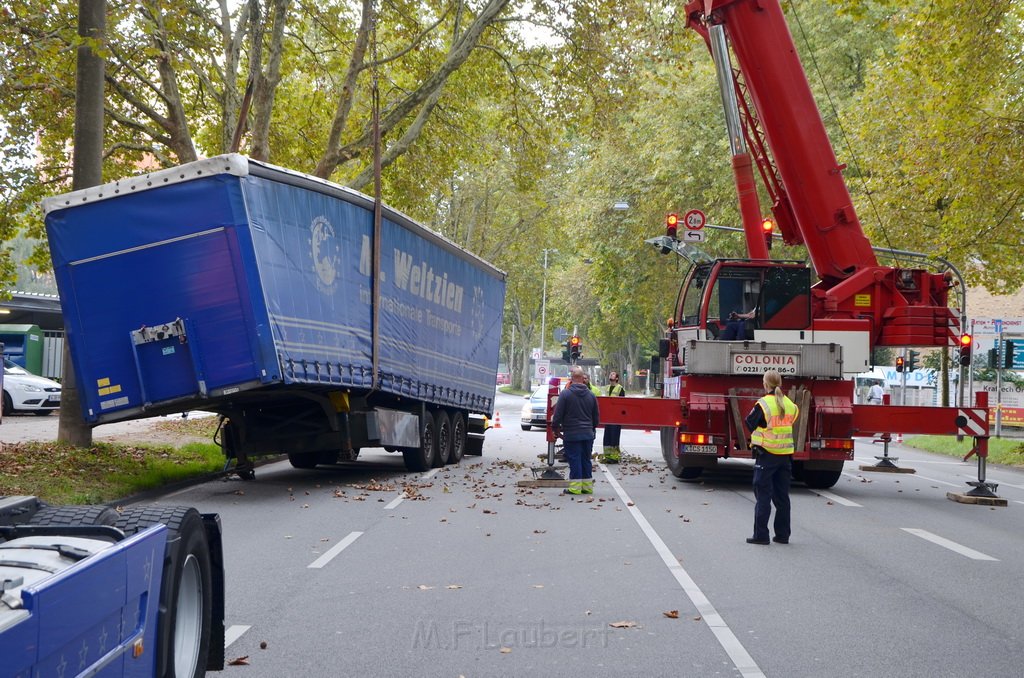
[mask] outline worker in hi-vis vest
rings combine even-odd
[[[610,424],[604,426],[603,441],[603,450],[600,459],[601,463],[619,463],[621,454],[620,446],[621,426]],[[606,388],[607,392],[603,395],[611,397],[613,396],[622,397],[626,395],[624,387],[621,385],[618,372],[613,371],[609,373],[609,383]]]
[[[799,407],[781,391],[782,377],[776,370],[768,370],[762,378],[766,395],[759,399],[744,421],[751,434],[751,448],[755,460],[753,480],[755,499],[754,526],[753,536],[746,539],[747,543],[765,545],[770,544],[768,523],[773,503],[775,507],[774,532],[773,541],[788,545],[791,533],[790,515],[791,509],[789,493],[795,444],[793,434],[794,424],[799,414]]]

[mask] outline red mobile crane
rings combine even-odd
[[[795,433],[794,475],[812,487],[830,487],[839,479],[844,461],[853,458],[853,438],[898,433],[973,435],[980,463],[977,490],[987,491],[983,467],[988,435],[987,402],[980,393],[976,408],[856,405],[853,401],[853,374],[868,370],[874,346],[931,347],[959,345],[960,320],[948,303],[955,273],[951,266],[943,272],[880,265],[863,231],[796,50],[782,11],[777,0],[695,0],[687,5],[688,25],[705,39],[715,60],[725,111],[748,259],[712,259],[670,234],[649,241],[666,253],[673,250],[691,261],[661,348],[663,397],[644,399],[601,398],[602,423],[639,427],[661,426],[663,455],[675,476],[693,479],[725,457],[750,458],[743,418],[762,394],[761,375],[771,367],[781,372],[802,412]],[[805,245],[817,280],[804,262],[770,260],[771,224],[762,218],[753,169],[756,165],[771,202],[772,218],[787,245]],[[752,312],[752,318],[730,328],[730,314]],[[730,50],[738,66],[730,65]]]

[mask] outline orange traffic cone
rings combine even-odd
[[[495,411],[495,416],[494,423],[492,427],[493,428],[497,429],[502,427],[500,420],[500,412]]]

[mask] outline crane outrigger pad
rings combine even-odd
[[[947,499],[960,503],[1003,507],[1007,507],[1008,503],[1007,499],[996,496],[991,497],[974,495],[967,493],[946,492]]]

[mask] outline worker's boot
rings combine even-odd
[[[585,479],[581,481],[581,488],[582,494],[593,494],[594,488],[594,482],[592,478],[590,479]]]
[[[604,450],[599,460],[603,463],[617,464],[620,460],[620,448],[607,446],[602,449]]]
[[[563,491],[563,494],[578,495],[583,494],[583,480],[579,479],[570,479],[568,488]]]

